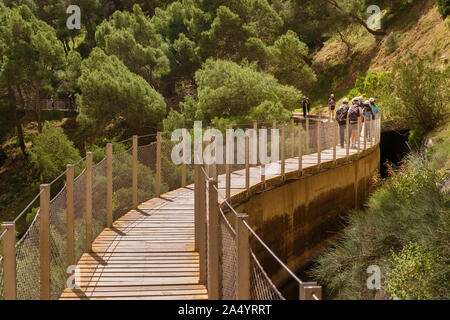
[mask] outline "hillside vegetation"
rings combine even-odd
[[[58,177],[68,163],[80,161],[88,151],[95,151],[95,162],[101,159],[106,143],[123,141],[133,135],[154,134],[161,130],[166,138],[176,128],[191,127],[195,120],[220,128],[229,123],[245,124],[254,121],[287,121],[294,110],[300,108],[304,96],[310,97],[314,108],[325,106],[331,92],[339,99],[359,95],[376,98],[384,119],[406,122],[412,130],[409,143],[418,152],[373,197],[368,206],[368,213],[355,213],[339,247],[319,260],[316,276],[335,297],[362,298],[373,297],[355,284],[366,261],[380,264],[386,272],[386,297],[411,298],[443,298],[449,294],[440,287],[426,291],[403,292],[407,284],[396,281],[406,273],[412,275],[424,264],[433,275],[425,279],[431,287],[448,278],[440,272],[449,255],[439,249],[448,249],[442,239],[448,240],[448,201],[439,185],[447,178],[442,171],[448,164],[448,146],[449,74],[450,4],[448,0],[149,0],[77,0],[81,13],[81,29],[67,29],[69,0],[2,0],[0,4],[0,221],[10,220],[20,213],[38,191],[40,183],[48,183]],[[76,96],[77,116],[67,117],[58,110],[42,111],[43,100],[57,99],[66,100],[72,95]],[[116,203],[118,212],[128,206],[130,190],[127,186],[129,157],[117,166],[122,171],[116,177],[122,199]],[[171,162],[167,151],[162,157],[164,176],[162,191],[176,188],[181,169]],[[139,200],[154,196],[154,170],[148,167],[142,174],[147,184]],[[376,29],[369,27],[367,10],[372,4],[381,8],[381,27]],[[36,211],[36,204],[17,227],[22,234]],[[401,266],[412,256],[418,262],[408,270]],[[53,196],[64,183],[62,177],[52,190]],[[123,152],[128,146],[118,143],[117,152]],[[377,227],[387,222],[392,225],[387,230]],[[412,279],[413,289],[424,285]],[[435,128],[445,128],[434,136]],[[434,277],[433,268],[441,270]],[[381,207],[385,201],[392,207]],[[419,223],[413,229],[411,220]]]
[[[322,85],[313,92],[313,101],[318,106],[325,106],[328,93],[335,92],[339,98],[347,96],[359,77],[364,77],[369,74],[381,74],[391,70],[399,60],[406,61],[411,53],[420,57],[430,57],[434,66],[443,69],[448,68],[450,56],[450,37],[449,18],[443,20],[435,1],[411,1],[402,9],[395,12],[384,12],[381,22],[386,29],[386,35],[382,37],[370,34],[363,26],[351,25],[338,34],[334,34],[321,48],[312,54],[312,67],[319,75],[319,81]]]

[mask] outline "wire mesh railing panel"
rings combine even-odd
[[[156,170],[156,155],[157,145],[156,141],[146,145],[139,146],[138,149],[138,162],[144,165],[148,168],[154,171]]]
[[[93,208],[92,215],[92,231],[93,239],[96,239],[106,226],[106,189],[107,185],[106,170],[106,159],[104,159],[101,161],[92,168],[92,182],[93,180],[92,193]]]
[[[156,176],[155,172],[156,164],[156,143],[152,143],[150,144],[138,147],[138,203],[141,203],[151,199],[156,196]]]
[[[66,188],[64,187],[50,202],[50,282],[50,287],[51,299],[58,299],[63,290],[64,290],[67,276],[66,272],[67,250],[66,244],[67,242],[67,232],[66,209]]]
[[[161,193],[164,193],[164,188],[166,192],[169,191],[175,190],[181,187],[181,182],[182,172],[181,165],[176,165],[172,160],[172,151],[176,144],[176,143],[169,140],[163,140],[161,143]],[[181,152],[179,155],[181,160],[182,155]]]
[[[128,212],[133,206],[132,199],[132,156],[130,152],[132,150],[128,150],[121,153],[113,155],[112,160],[113,182],[113,219],[114,221],[118,219]]]
[[[252,251],[250,257],[250,294],[252,300],[286,300],[276,287],[266,273],[256,257]]]
[[[86,176],[84,171],[74,180],[74,247],[75,261],[79,260],[85,251],[86,232],[85,221],[86,199]]]
[[[39,209],[34,218],[34,219],[26,233],[16,245],[16,260],[17,294],[17,298],[20,300],[38,300],[40,297],[40,267],[39,260],[40,262],[39,243]]]
[[[220,261],[222,270],[221,274],[222,296],[222,300],[236,300],[236,276],[237,254],[236,239],[234,231],[231,227],[228,222],[224,216],[219,214],[219,228],[221,243]]]

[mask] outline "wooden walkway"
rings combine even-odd
[[[140,205],[137,210],[132,210],[114,223],[112,229],[105,229],[93,243],[93,253],[84,253],[77,265],[81,271],[81,290],[66,289],[60,297],[65,300],[87,299],[208,299],[206,286],[199,284],[199,255],[194,250],[194,185],[190,186],[170,192],[162,196],[148,201]],[[245,194],[245,169],[233,173],[231,177],[232,185],[231,191],[232,197],[241,194]],[[303,156],[303,167],[306,172],[317,170],[317,154]],[[280,177],[280,162],[266,166],[266,182]],[[321,152],[322,168],[333,167],[333,148]],[[250,187],[261,184],[260,168],[254,166],[250,171]],[[286,175],[298,173],[298,158],[286,159]],[[218,182],[220,203],[225,196],[225,175],[221,175]],[[346,150],[337,146],[337,162],[346,162]],[[350,149],[351,159],[356,156],[357,150]],[[361,150],[363,145],[363,139],[361,139]]]

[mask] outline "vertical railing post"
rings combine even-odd
[[[160,197],[161,193],[161,151],[162,137],[162,133],[158,131],[157,135],[157,139],[156,158],[156,189],[155,187],[156,193],[156,197]]]
[[[332,123],[333,139],[333,164],[336,165],[337,157],[337,149],[338,139],[339,129],[339,125],[337,121],[333,121]]]
[[[347,114],[346,121],[346,155],[347,161],[349,160],[350,148],[351,137],[350,136],[350,127],[349,118]]]
[[[245,220],[248,216],[245,214],[241,214],[236,217],[236,223],[235,227],[236,233],[237,257],[236,291],[236,300],[250,300],[250,256],[249,237],[249,233],[247,228],[244,223]]]
[[[209,179],[208,184],[209,196],[208,203],[209,207],[208,214],[208,238],[207,245],[208,255],[207,259],[208,267],[208,282],[207,280],[208,288],[208,295],[210,300],[218,300],[219,298],[219,258],[219,219],[218,192],[216,191],[217,185],[217,181],[214,179]]]
[[[92,183],[92,177],[93,157],[93,153],[88,151],[86,159],[86,185],[85,192],[86,190],[85,220],[85,224],[86,240],[85,247],[87,253],[92,251],[92,209],[93,204]]]
[[[358,117],[357,126],[357,151],[358,155],[360,154],[361,140],[361,135],[360,131],[361,127],[361,117]]]
[[[39,230],[40,264],[40,300],[50,300],[50,231],[50,184],[45,184],[41,186],[40,204],[39,217]]]
[[[3,296],[5,300],[17,300],[17,294],[16,263],[16,252],[15,248],[16,240],[15,222],[5,222],[1,224],[1,229],[0,233],[6,232],[1,240],[2,247],[3,263]]]
[[[207,273],[206,258],[206,187],[206,179],[202,169],[202,164],[195,164],[194,168],[195,172],[195,183],[194,188],[195,192],[194,201],[194,218],[195,240],[195,249],[199,254],[199,284],[206,284]]]
[[[245,188],[248,192],[250,185],[250,168],[249,163],[250,139],[249,141],[250,137],[249,135],[250,133],[247,129],[245,136]]]
[[[319,119],[317,123],[317,161],[318,169],[321,169],[321,120]]]
[[[285,152],[286,146],[286,125],[284,124],[282,125],[281,126],[281,164],[280,162],[281,169],[281,173],[282,181],[285,181],[285,161],[286,155],[285,157],[286,150]]]
[[[133,136],[132,157],[132,193],[133,209],[137,209],[138,205],[138,136],[134,135],[136,136]]]
[[[252,156],[252,163],[253,165],[257,165],[258,163],[258,125],[256,121],[254,121],[253,124],[254,136],[253,134],[252,143],[253,147],[252,148],[253,153]]]
[[[370,147],[374,146],[373,145],[373,141],[374,143],[373,139],[375,130],[374,126],[375,122],[376,121],[372,120],[370,122],[370,129],[369,133],[370,141]]]
[[[381,118],[381,114],[379,114],[377,130],[378,130],[378,138],[377,136],[378,140],[377,143],[379,144],[381,141],[381,120],[382,120]]]
[[[106,215],[107,227],[111,229],[113,221],[112,212],[113,194],[112,167],[113,147],[112,143],[108,143],[106,147]]]
[[[186,129],[183,129],[182,132],[182,137],[183,141],[182,146],[182,155],[181,174],[181,187],[184,188],[186,187],[186,158],[187,154],[186,135]]]
[[[218,181],[218,177],[217,162],[218,158],[217,160],[218,153],[217,150],[218,146],[218,142],[215,136],[213,142],[214,151],[212,155],[213,155],[214,162],[212,166],[211,167],[211,177]]]
[[[208,177],[212,177],[212,166],[210,164],[206,163],[204,164],[205,168],[205,169],[207,173]],[[208,147],[211,146],[212,142],[211,140],[210,140],[206,142],[206,146]],[[208,133],[211,129],[211,127],[209,126],[207,126],[206,131],[208,131]]]
[[[231,172],[232,166],[231,168],[231,163],[234,158],[234,150],[231,149],[233,136],[232,131],[232,125],[229,125],[228,129],[226,132],[226,185],[226,200],[230,202],[231,196]]]
[[[295,156],[295,123],[294,119],[291,119],[290,134],[290,158],[294,158]]]
[[[66,213],[67,233],[67,237],[66,241],[67,245],[67,266],[75,265],[75,254],[74,243],[75,239],[74,234],[74,165],[68,163],[66,173]]]
[[[302,126],[301,122],[299,122],[298,129],[298,165],[299,175],[302,175],[303,173],[303,150],[302,131]]]
[[[306,155],[309,155],[310,153],[310,141],[309,126],[310,128],[309,123],[309,118],[306,118],[306,145],[305,143],[306,149]]]
[[[365,119],[364,122],[364,139],[363,146],[364,152],[367,148],[367,132],[368,134],[367,126],[368,126],[370,122]]]
[[[261,172],[260,170],[261,176],[261,182],[263,186],[264,189],[265,187],[265,177],[266,165],[267,157],[266,159],[267,151],[267,145],[268,147],[267,138],[267,131],[265,126],[262,126],[260,134],[260,138],[262,142],[263,141],[266,142],[259,146],[260,150],[260,152],[262,148],[263,150],[261,153],[262,159],[260,159],[261,163]],[[262,138],[261,136],[262,133]]]

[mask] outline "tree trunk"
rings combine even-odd
[[[348,57],[350,53],[351,49],[351,45],[350,44],[345,38],[341,31],[338,31],[338,33],[342,42],[346,45],[346,57]]]
[[[356,22],[365,27],[366,30],[373,35],[378,36],[384,36],[387,34],[386,31],[382,30],[374,30],[370,29],[366,22],[356,15],[352,14],[353,15],[350,15]]]
[[[17,109],[16,101],[14,92],[13,92],[12,88],[8,88],[8,94],[13,102],[12,104],[13,108],[13,115],[18,137],[19,143],[19,145],[23,154],[26,160],[28,158],[28,154],[26,152],[26,146],[24,140],[24,136],[22,127],[21,120],[18,114]],[[22,100],[22,105],[23,103],[23,98]],[[25,107],[24,104],[23,107]],[[20,91],[19,92],[21,95]]]
[[[41,112],[41,104],[40,95],[40,91],[41,90],[37,89],[37,113],[38,131],[40,133],[42,133],[42,129]]]
[[[153,16],[155,12],[155,7],[153,1],[154,0],[147,0],[145,1],[146,3],[151,17],[152,16]]]

